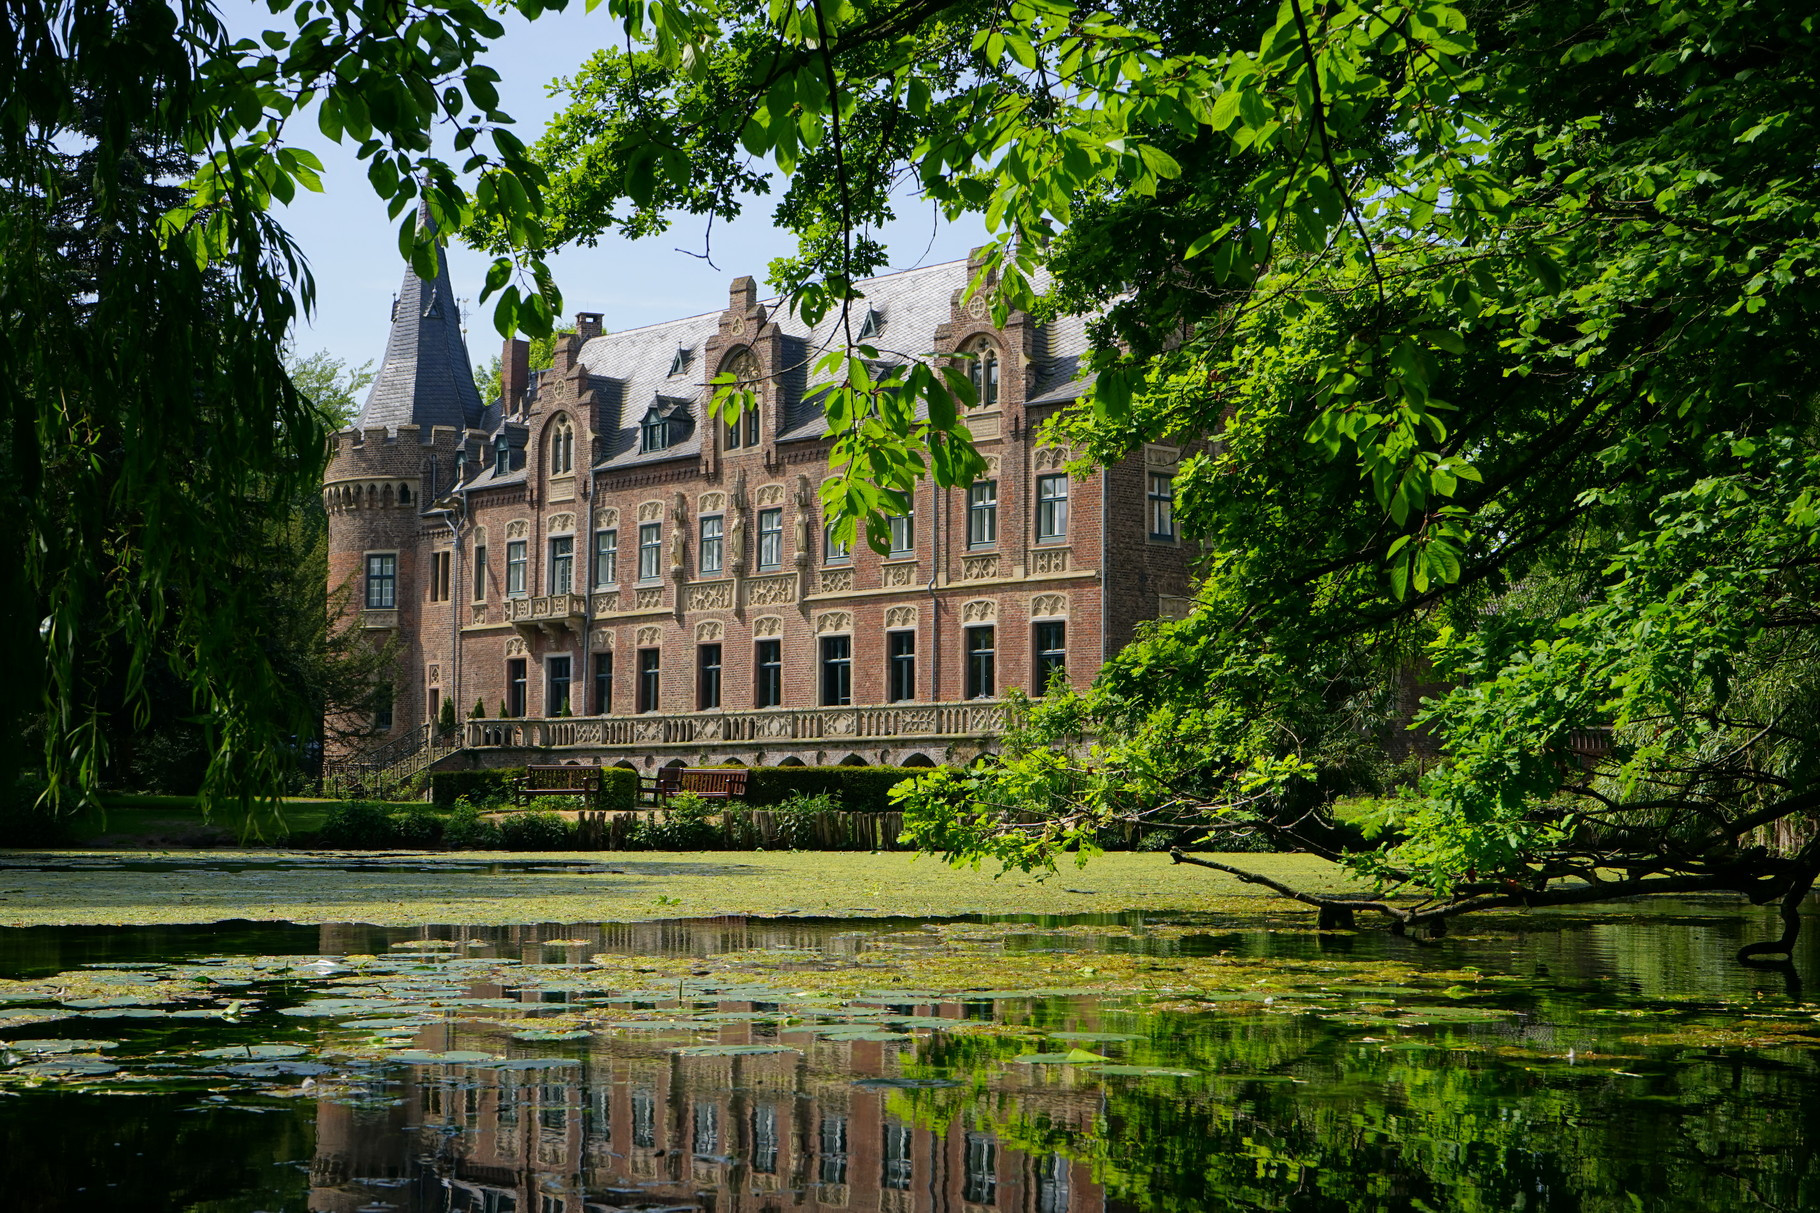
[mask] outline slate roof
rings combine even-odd
[[[603,402],[596,424],[604,434],[595,453],[595,467],[605,469],[631,468],[699,456],[708,426],[703,399],[706,378],[705,342],[717,332],[722,312],[717,311],[598,336],[585,342],[578,358]],[[852,323],[856,337],[868,310],[877,314],[880,331],[866,341],[879,350],[881,363],[894,365],[930,355],[936,328],[949,321],[952,294],[968,285],[967,262],[960,260],[882,276],[858,283],[866,297],[853,308]],[[844,337],[838,312],[809,329],[770,299],[763,303],[783,332],[785,367],[781,377],[784,411],[779,441],[818,439],[826,433],[826,419],[807,389],[813,365],[827,350],[841,347]],[[1084,322],[1070,317],[1041,328],[1032,403],[1055,402],[1074,398],[1083,385],[1071,382],[1087,344]],[[640,451],[640,424],[654,405],[687,422],[686,429],[661,451]],[[495,432],[502,421],[497,400],[484,413],[487,432]],[[517,472],[495,481],[488,472],[471,482],[473,487],[519,480]],[[678,349],[690,354],[678,369]]]
[[[383,427],[391,431],[408,424],[420,425],[427,436],[431,426],[442,425],[463,429],[482,426],[483,414],[461,328],[459,304],[450,284],[446,258],[438,242],[436,278],[426,282],[407,266],[395,305],[384,360],[355,424],[356,428]],[[420,209],[419,223],[434,226],[426,211]]]

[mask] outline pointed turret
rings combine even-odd
[[[394,431],[401,425],[418,425],[426,435],[434,425],[466,429],[480,425],[482,409],[462,333],[458,303],[452,290],[441,241],[437,241],[437,277],[427,282],[408,267],[396,301],[384,360],[355,426],[363,429],[382,426]],[[419,225],[435,228],[426,208],[420,204]]]

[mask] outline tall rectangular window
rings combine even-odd
[[[430,601],[436,602],[449,600],[451,596],[450,581],[451,583],[452,552],[433,552],[431,556],[431,574],[428,588]]]
[[[967,529],[968,545],[971,549],[994,546],[997,541],[997,514],[998,506],[996,481],[980,481],[970,485],[968,492]]]
[[[550,656],[545,659],[546,681],[545,716],[558,716],[566,710],[571,712],[570,695],[572,680],[572,660],[568,655]]]
[[[368,610],[396,609],[397,570],[397,556],[389,554],[369,554],[366,558],[365,605]]]
[[[965,1159],[963,1200],[970,1204],[991,1205],[996,1203],[996,1174],[997,1170],[996,1141],[990,1135],[970,1131],[965,1134]]]
[[[697,647],[697,706],[699,710],[717,709],[721,706],[722,690],[722,646],[718,644],[702,644]]]
[[[697,565],[699,574],[705,576],[722,574],[724,564],[723,515],[701,517]]]
[[[660,683],[659,676],[661,652],[658,648],[638,649],[637,710],[642,713],[655,712],[658,708]]]
[[[824,528],[824,563],[844,563],[849,561],[851,553],[850,544],[838,537],[836,526],[831,524]]]
[[[662,532],[662,523],[652,522],[639,525],[638,576],[640,581],[655,580],[661,578]]]
[[[528,541],[516,540],[508,542],[506,550],[506,592],[508,597],[522,597],[526,594],[528,562]]]
[[[632,1145],[637,1148],[654,1148],[656,1140],[656,1103],[655,1094],[651,1089],[639,1088],[632,1093],[630,1102],[632,1115]]]
[[[845,1184],[847,1177],[847,1121],[844,1116],[822,1115],[819,1126],[818,1173],[819,1181],[824,1184]]]
[[[712,1157],[720,1154],[719,1105],[710,1101],[697,1101],[692,1106],[693,1118],[692,1148],[694,1154],[701,1157]]]
[[[574,585],[574,536],[554,536],[549,539],[548,593],[553,595],[571,593]]]
[[[889,519],[889,539],[890,555],[896,557],[913,555],[915,545],[914,514],[893,515]]]
[[[1176,537],[1174,517],[1174,502],[1173,479],[1169,473],[1150,473],[1148,477],[1148,532],[1151,539],[1161,541],[1173,541]]]
[[[1071,1202],[1071,1160],[1059,1153],[1051,1153],[1036,1164],[1036,1213],[1069,1213]]]
[[[607,529],[594,532],[593,585],[597,588],[611,588],[617,584],[617,529]]]
[[[484,542],[477,542],[473,550],[473,601],[483,601],[486,596],[488,549]]]
[[[779,1150],[781,1141],[776,1105],[762,1102],[753,1108],[751,1118],[751,1166],[753,1171],[764,1174],[774,1174],[777,1170]]]
[[[756,673],[755,706],[761,708],[781,706],[782,700],[781,690],[782,678],[781,641],[776,639],[761,639],[755,644],[755,669]]]
[[[609,652],[598,652],[593,655],[593,714],[598,715],[609,715],[612,710],[612,690],[613,654]]]
[[[910,1126],[886,1124],[883,1128],[883,1155],[881,1173],[881,1186],[886,1189],[905,1190],[910,1189],[912,1177],[912,1131]]]
[[[1038,542],[1057,542],[1067,539],[1069,516],[1069,483],[1066,474],[1039,475],[1036,484],[1036,538]]]
[[[1032,693],[1039,696],[1047,692],[1054,677],[1066,669],[1066,625],[1064,621],[1046,620],[1034,623],[1034,682]]]
[[[378,701],[375,708],[373,726],[377,731],[384,732],[391,730],[394,723],[394,687],[389,684],[382,684],[378,689]]]
[[[966,698],[989,698],[995,696],[995,629],[991,626],[979,626],[965,629],[966,662]]]
[[[820,644],[821,702],[822,706],[844,706],[851,703],[851,638],[846,636],[823,637]]]
[[[916,697],[915,658],[916,632],[909,630],[887,632],[888,648],[888,702],[911,700]]]
[[[507,679],[506,714],[511,717],[521,718],[525,715],[527,692],[527,660],[523,658],[513,658],[506,661]]]
[[[776,570],[782,566],[783,528],[782,520],[783,512],[781,508],[771,508],[758,511],[758,569],[763,570]]]

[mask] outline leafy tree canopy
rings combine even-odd
[[[1149,439],[1187,445],[1179,496],[1186,534],[1205,548],[1205,583],[1189,620],[1155,627],[1082,694],[1047,698],[996,768],[926,780],[907,801],[918,841],[961,859],[1044,865],[1120,820],[1239,825],[1346,859],[1392,894],[1345,904],[1427,924],[1470,909],[1663,891],[1736,890],[1792,906],[1820,869],[1820,845],[1764,837],[1812,810],[1814,426],[1804,347],[1814,326],[1816,17],[1808,5],[1730,0],[1463,2],[1134,3],[1094,14],[1049,0],[776,4],[761,14],[685,4],[617,6],[629,50],[602,53],[577,81],[578,103],[535,149],[560,185],[550,231],[581,239],[607,225],[645,231],[665,209],[730,214],[750,172],[738,152],[773,160],[789,180],[779,215],[803,235],[802,255],[771,267],[789,306],[811,321],[855,300],[855,280],[884,261],[863,230],[905,183],[995,232],[979,282],[997,311],[1095,311],[1090,401],[1053,424],[1052,435],[1102,463]],[[963,377],[853,342],[823,362],[837,469],[826,504],[872,532],[918,475],[963,484],[980,466],[955,412]],[[1452,688],[1425,709],[1444,756],[1367,848],[1326,829],[1307,792],[1363,731],[1388,721],[1398,673],[1428,666]]]

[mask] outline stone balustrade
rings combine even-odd
[[[586,749],[620,747],[631,749],[757,742],[785,743],[826,740],[849,742],[878,739],[976,739],[997,735],[1005,725],[1005,706],[994,699],[943,703],[903,703],[887,705],[668,714],[653,713],[594,717],[470,720],[465,724],[467,748]]]
[[[515,625],[552,627],[583,626],[588,614],[588,602],[584,595],[572,593],[557,594],[507,599],[504,604],[507,621]]]

